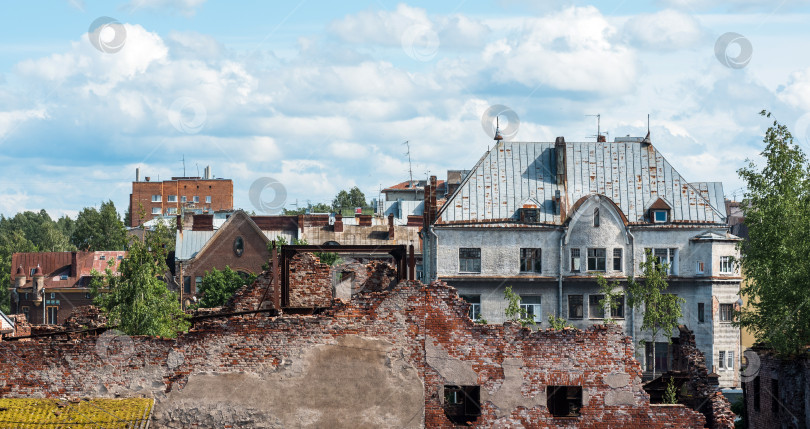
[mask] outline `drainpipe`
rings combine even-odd
[[[634,280],[635,274],[635,262],[634,258],[635,252],[635,239],[628,226],[626,229],[626,231],[631,240],[631,247],[630,258],[631,266],[630,275]],[[634,324],[635,320],[634,313],[634,307],[630,307],[630,328],[631,340],[635,348],[635,331]]]
[[[563,259],[564,257],[563,244],[566,234],[567,228],[564,227],[560,238],[559,249],[559,259],[558,282],[558,313],[557,317],[563,318]]]

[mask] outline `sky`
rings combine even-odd
[[[380,189],[408,179],[446,178],[447,169],[471,169],[492,144],[490,119],[498,115],[504,135],[515,141],[595,140],[598,113],[601,132],[609,138],[646,135],[648,114],[652,143],[688,181],[723,181],[726,197],[741,199],[744,185],[735,172],[751,159],[761,164],[762,136],[771,122],[757,114],[764,109],[789,127],[806,152],[810,144],[810,1],[780,0],[529,1],[525,0],[410,2],[377,0],[368,2],[290,1],[142,0],[123,1],[55,0],[5,3],[0,19],[0,214],[11,216],[21,211],[46,209],[53,217],[74,216],[82,209],[111,199],[122,213],[127,206],[136,168],[153,180],[200,175],[209,164],[214,176],[234,180],[234,206],[261,214],[330,201],[339,190],[358,186],[369,199],[378,197]]]

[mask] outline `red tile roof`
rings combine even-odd
[[[405,181],[392,186],[388,188],[382,190],[382,192],[391,191],[405,191],[417,189],[422,190],[424,189],[424,186],[420,186],[418,180],[413,180],[414,187],[410,187],[411,181]],[[445,185],[445,180],[437,180],[437,189],[443,189]]]
[[[123,251],[111,251],[83,252],[38,252],[16,253],[12,254],[12,263],[10,269],[12,273],[11,284],[16,284],[16,274],[21,266],[27,282],[23,287],[31,287],[33,271],[39,266],[45,276],[44,281],[45,288],[86,287],[90,275],[93,270],[104,272],[110,260],[114,261],[113,269],[117,271],[120,261],[119,256],[126,257],[129,252]],[[66,280],[61,278],[66,275]]]

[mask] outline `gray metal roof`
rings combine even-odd
[[[565,220],[555,213],[553,203],[555,192],[559,190],[562,195],[567,212],[583,197],[596,194],[606,195],[619,207],[630,222],[643,222],[646,209],[660,197],[669,204],[672,221],[725,223],[722,183],[703,183],[689,184],[652,145],[635,142],[565,142],[566,160],[567,191],[556,184],[555,142],[521,142],[501,141],[485,154],[457,190],[442,207],[438,222],[487,222],[517,219],[517,211],[525,202],[532,202],[541,209],[539,223],[560,224]]]
[[[185,230],[181,232],[178,231],[176,238],[175,251],[175,260],[185,261],[194,257],[203,247],[216,231],[201,231]]]
[[[14,322],[1,311],[0,312],[0,330],[3,330],[5,324],[6,325],[10,327],[6,329],[14,329],[15,325]]]

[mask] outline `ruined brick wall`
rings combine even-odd
[[[755,348],[746,350],[745,356],[750,367],[743,372],[746,412],[746,420],[750,428],[769,428],[773,427],[806,428],[810,427],[810,357],[804,356],[788,360],[782,360],[767,350]],[[758,379],[759,386],[759,407],[756,406],[755,387]],[[777,380],[777,390],[773,389],[773,380]]]
[[[443,412],[444,385],[480,385],[482,412],[473,427],[678,427],[703,427],[704,417],[682,406],[651,406],[641,384],[641,368],[633,356],[633,345],[616,327],[598,326],[588,330],[534,331],[516,326],[475,325],[467,318],[468,306],[448,285],[437,283],[430,286],[405,281],[392,290],[363,294],[346,304],[340,303],[318,316],[286,315],[272,317],[264,313],[205,319],[176,339],[130,337],[112,332],[70,340],[3,341],[0,345],[0,395],[9,397],[62,396],[125,397],[147,395],[156,399],[152,423],[159,427],[331,427],[454,427]],[[584,389],[581,417],[553,418],[546,407],[546,387],[552,385],[579,385]]]
[[[331,307],[332,303],[332,278],[330,266],[326,264],[321,263],[319,259],[311,253],[299,253],[291,258],[289,265],[289,307],[300,308]]]
[[[685,395],[680,395],[678,399],[688,406],[703,413],[706,418],[708,427],[720,429],[733,429],[735,416],[731,409],[731,405],[725,396],[719,392],[716,380],[710,379],[704,354],[697,348],[694,333],[682,324],[679,328],[679,336],[672,339],[673,345],[673,372],[685,373],[687,379]]]

